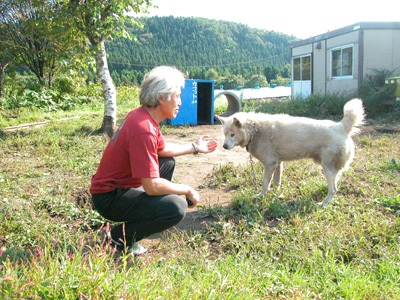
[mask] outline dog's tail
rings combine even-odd
[[[352,135],[356,133],[358,133],[359,129],[355,126],[360,126],[364,124],[364,110],[362,100],[358,99],[353,99],[346,103],[344,107],[344,116],[340,123],[343,127],[344,130],[347,135]]]

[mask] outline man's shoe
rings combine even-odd
[[[142,246],[142,245],[137,242],[136,241],[133,245],[128,248],[126,253],[129,254],[131,254],[135,256],[139,256],[147,252],[148,250]],[[118,242],[114,240],[111,236],[110,232],[108,232],[107,235],[108,244],[112,247],[115,248],[120,251],[125,251],[126,247],[124,246],[126,245],[121,242]]]
[[[142,245],[137,242],[135,242],[130,248],[129,246],[127,253],[135,256],[139,256],[145,254],[148,250],[142,246]]]

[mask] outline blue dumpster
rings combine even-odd
[[[178,115],[175,119],[169,119],[168,123],[172,125],[207,125],[214,124],[214,81],[208,80],[185,80],[185,86],[182,90],[181,98],[182,102]]]

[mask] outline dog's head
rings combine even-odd
[[[238,145],[244,147],[245,147],[246,143],[246,132],[243,121],[237,116],[233,115],[233,116],[225,118],[221,117],[217,117],[221,122],[223,126],[223,130],[225,137],[223,148],[228,150]]]

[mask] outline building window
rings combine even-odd
[[[307,81],[311,80],[311,57],[310,55],[302,57],[296,58],[293,59],[293,80],[296,81]]]
[[[331,55],[332,61],[331,70],[332,78],[336,78],[351,77],[353,76],[353,46],[344,46],[346,47],[332,49],[331,51]]]

